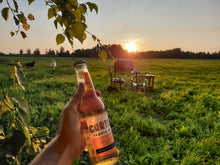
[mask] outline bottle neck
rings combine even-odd
[[[83,82],[85,87],[85,93],[86,95],[89,91],[90,94],[94,93],[95,95],[95,89],[91,78],[86,64],[82,64],[75,66],[76,74],[78,83],[79,83]]]
[[[86,91],[90,90],[88,91],[92,90],[95,91],[93,83],[91,78],[89,72],[82,72],[82,76],[84,80],[85,91]]]

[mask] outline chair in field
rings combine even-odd
[[[155,76],[151,74],[147,74],[146,77],[148,81],[147,85],[145,86],[148,88],[153,88],[154,86],[154,78]]]
[[[147,79],[145,75],[137,75],[132,78],[131,79],[131,88],[136,91],[137,91],[138,87],[142,87],[145,94],[146,90]]]
[[[136,91],[139,88],[137,87],[142,87],[145,94],[146,90],[146,89],[153,88],[154,84],[154,75],[150,75],[148,74],[146,75],[137,75],[132,78],[131,79],[131,88]]]
[[[122,78],[115,75],[113,76],[112,72],[111,71],[111,67],[109,67],[109,72],[111,80],[111,86],[116,86],[117,83],[118,85],[119,83],[120,87],[121,90],[121,86],[124,85],[125,85],[126,81]]]

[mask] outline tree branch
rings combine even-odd
[[[6,0],[8,6],[12,13],[15,18],[16,18],[16,17],[12,8],[9,2],[7,1],[9,0]],[[16,35],[19,31],[20,27],[20,25],[17,25],[18,27],[17,32],[16,30]]]

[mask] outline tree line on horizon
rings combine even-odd
[[[101,50],[105,50],[107,55],[107,58],[124,59],[139,58],[166,58],[187,59],[220,59],[220,51],[218,52],[211,53],[207,52],[196,52],[198,53],[187,51],[182,51],[181,48],[175,48],[167,50],[154,51],[132,52],[127,52],[127,50],[124,50],[121,45],[117,44],[114,44],[110,45],[104,45],[101,47],[97,46],[90,49],[76,49],[74,52],[70,53],[70,51],[65,49],[64,47],[60,47],[60,50],[57,50],[49,49],[43,54],[41,54],[39,49],[37,48],[31,53],[31,49],[27,49],[26,54],[21,48],[18,54],[11,54],[13,53],[5,54],[0,52],[0,55],[4,56],[2,55],[8,56],[6,55],[15,56],[35,56],[56,57],[76,57],[83,58],[81,57],[88,58],[99,58],[98,53]]]

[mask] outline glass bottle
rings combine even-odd
[[[86,62],[83,60],[74,63],[74,66],[76,73],[78,83],[83,82],[85,85],[85,90],[84,95],[79,107],[79,111],[81,119],[81,125],[83,128],[84,135],[88,149],[91,162],[92,165],[106,165],[115,164],[119,158],[118,154],[111,129],[106,110],[104,105],[102,101],[97,97],[93,83],[87,68]]]

